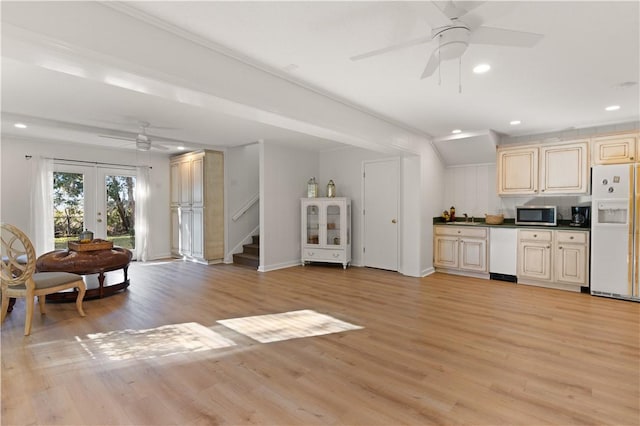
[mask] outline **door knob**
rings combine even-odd
[[[392,222],[394,224],[398,223],[397,222],[397,220],[396,219],[392,219],[391,223]]]

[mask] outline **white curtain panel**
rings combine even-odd
[[[136,169],[136,176],[135,229],[135,254],[136,260],[144,262],[148,260],[148,235],[149,231],[148,208],[149,186],[149,166],[138,166]]]
[[[53,250],[55,245],[54,238],[54,217],[53,194],[53,174],[54,164],[53,159],[38,156],[33,158],[31,172],[31,176],[33,184],[33,190],[31,194],[31,237],[37,256]]]

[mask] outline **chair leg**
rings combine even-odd
[[[76,301],[76,306],[79,313],[83,318],[86,315],[83,309],[82,305],[86,290],[86,286],[83,280],[78,283],[78,295]]]
[[[38,301],[41,315],[47,314],[46,313],[45,303],[46,299],[46,295],[39,295],[38,297]]]
[[[25,298],[26,317],[25,318],[25,330],[24,335],[26,336],[30,335],[31,328],[34,311],[34,306],[35,300],[33,294],[27,294]]]
[[[9,297],[5,295],[2,295],[1,306],[1,320],[0,322],[4,322],[8,312],[9,301]]]

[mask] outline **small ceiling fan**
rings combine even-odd
[[[533,33],[483,26],[481,17],[468,13],[485,2],[477,1],[448,1],[419,2],[420,7],[426,10],[425,17],[431,25],[431,34],[425,36],[353,56],[351,60],[356,61],[390,52],[411,46],[433,42],[434,47],[422,74],[421,79],[431,76],[439,66],[441,61],[461,58],[469,44],[482,44],[521,47],[532,47],[542,39],[543,35]]]
[[[134,138],[117,136],[107,135],[99,135],[100,137],[112,139],[123,140],[134,142],[137,150],[140,151],[148,151],[152,149],[156,149],[166,151],[171,148],[153,141],[152,145],[152,140],[149,135],[147,135],[146,131],[150,124],[151,123],[144,121],[139,122],[140,128],[140,132]],[[179,143],[180,147],[183,144]]]

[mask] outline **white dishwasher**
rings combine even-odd
[[[517,228],[506,228],[490,227],[489,250],[489,266],[490,278],[500,280],[512,282],[517,282],[516,274],[517,262]]]

